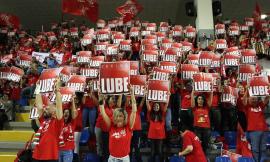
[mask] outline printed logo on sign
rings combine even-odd
[[[148,90],[148,98],[146,99],[150,100],[161,101],[166,101],[168,97],[167,92],[167,91],[152,90]]]
[[[71,102],[72,96],[71,94],[62,94],[62,102]],[[51,99],[52,103],[53,102],[56,100],[56,96],[54,93]]]
[[[223,93],[221,97],[221,101],[224,102],[228,102],[234,104],[232,105],[236,105],[236,96],[231,95],[233,94]]]
[[[186,52],[191,50],[191,46],[183,46],[182,49],[183,51],[187,51]]]
[[[98,77],[99,70],[97,69],[81,69],[81,74],[86,77],[90,77],[94,78]]]
[[[238,63],[238,59],[225,59],[224,62],[225,65],[230,66],[238,66],[239,64]]]
[[[212,59],[199,59],[199,65],[202,66],[207,66],[211,65]]]
[[[106,50],[107,46],[108,45],[102,45],[104,44],[100,45],[96,45],[96,50],[98,51],[102,51]]]
[[[70,78],[70,76],[69,75],[61,74],[60,72],[59,77],[60,75],[60,80],[64,82],[67,82]]]
[[[269,95],[268,90],[268,86],[250,86],[249,91],[250,96],[265,96]]]
[[[183,79],[192,79],[193,78],[193,74],[196,74],[198,72],[194,71],[183,71],[182,74]]]
[[[20,60],[19,63],[19,65],[29,67],[30,65],[30,61]]]
[[[247,64],[252,63],[256,63],[256,57],[254,56],[242,56],[242,63],[246,63]]]
[[[165,73],[157,71],[154,71],[153,74],[153,78],[151,79],[158,80],[169,80],[169,73]]]
[[[134,95],[143,96],[144,95],[145,87],[146,86],[136,85],[132,85],[134,90]]]
[[[89,65],[92,67],[99,67],[102,62],[103,61],[91,60],[90,59]]]
[[[176,71],[176,66],[161,66],[160,65],[161,69],[170,70],[170,71],[175,73],[177,70]]]
[[[144,53],[143,58],[144,61],[152,62],[156,62],[157,60],[157,55],[145,55]]]
[[[76,91],[78,91],[83,92],[84,90],[84,84],[82,83],[68,83],[67,86],[68,87],[72,88]]]
[[[19,82],[21,78],[21,76],[13,73],[9,73],[8,78],[13,81],[15,82]]]
[[[88,57],[77,57],[77,62],[80,63],[86,63],[90,62],[90,58]]]
[[[138,70],[130,70],[130,75],[138,75]]]
[[[211,91],[212,90],[211,87],[211,82],[202,81],[200,82],[194,82],[194,85],[195,91]]]
[[[117,93],[128,92],[128,77],[123,77],[125,78],[105,78],[107,79],[102,78],[100,79],[101,81],[100,80],[101,88],[101,93]]]
[[[120,47],[119,45],[120,50],[126,51],[130,51],[131,50],[131,46],[130,45],[126,45],[120,44]]]
[[[199,60],[188,60],[189,64],[198,65],[199,64]]]
[[[224,34],[225,33],[225,29],[216,29],[216,33],[219,34]]]
[[[163,55],[162,59],[163,57],[163,61],[167,61],[176,62],[177,58],[177,56],[175,55]]]
[[[239,73],[239,81],[247,81],[254,75],[252,73]]]
[[[54,89],[54,83],[56,79],[54,78],[50,79],[41,80],[39,81],[40,87],[40,92],[52,92]]]
[[[220,61],[212,61],[211,67],[220,67]]]

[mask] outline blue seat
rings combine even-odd
[[[232,162],[229,157],[221,156],[217,157],[216,156],[215,162]]]
[[[170,158],[170,162],[185,162],[185,159],[182,157],[175,155],[171,157]]]
[[[80,145],[87,145],[88,141],[90,137],[90,134],[88,128],[86,128],[82,131],[80,139]]]
[[[249,157],[239,157],[237,161],[238,162],[255,162],[253,158]]]
[[[236,147],[236,140],[237,136],[235,135],[237,135],[235,131],[228,131],[224,133],[224,136],[227,143],[229,147],[229,149],[235,149]]]
[[[93,153],[88,153],[84,156],[83,161],[84,162],[99,162],[100,160],[98,155]]]
[[[260,162],[270,162],[270,157],[262,157]]]

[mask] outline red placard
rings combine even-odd
[[[194,38],[196,35],[196,29],[191,26],[186,28],[186,33],[185,34],[187,38]]]
[[[209,73],[197,73],[193,75],[194,87],[194,91],[201,92],[209,92],[213,91],[213,78],[211,74]]]
[[[245,18],[245,24],[248,26],[253,26],[254,24],[254,18]]]
[[[216,35],[221,34],[225,34],[226,30],[225,32],[225,25],[223,24],[216,24],[215,27],[215,33]]]
[[[153,74],[151,79],[156,80],[169,80],[170,72],[169,70],[162,69],[158,67],[154,67],[152,73],[153,71],[152,75]]]
[[[162,47],[166,48],[166,49],[171,47],[173,42],[172,40],[168,38],[164,38],[163,40],[162,38],[161,45]]]
[[[86,84],[86,78],[85,76],[77,75],[72,75],[68,81],[67,83],[67,87],[74,89],[75,92],[84,92],[84,91]]]
[[[84,76],[88,78],[97,78],[99,74],[99,69],[95,68],[82,68],[80,69],[80,73],[83,77]]]
[[[86,34],[86,36],[85,34],[81,40],[80,40],[82,45],[84,46],[88,45],[92,43],[92,36],[93,38],[92,34]]]
[[[138,37],[140,32],[139,28],[137,27],[133,27],[130,29],[129,36],[132,37]]]
[[[143,97],[144,95],[146,82],[147,80],[147,76],[145,75],[133,75],[131,76],[130,77],[130,83],[133,87],[134,91],[134,95],[137,96]]]
[[[130,75],[139,75],[139,61],[130,61]]]
[[[95,46],[95,50],[98,51],[106,52],[107,48],[107,45],[110,43],[106,42],[97,42]]]
[[[26,67],[30,67],[30,64],[32,60],[32,56],[27,54],[21,54],[19,57],[19,65],[22,66]]]
[[[253,76],[256,72],[255,66],[253,65],[246,64],[244,65],[240,65],[239,67],[239,71],[238,80],[241,81],[248,81],[252,76],[253,78]]]
[[[177,54],[178,50],[177,48],[168,48],[165,52],[163,56],[161,57],[162,59],[162,61],[166,61],[177,62],[178,58]]]
[[[197,54],[189,54],[188,56],[187,54],[187,59],[189,64],[199,65],[199,56],[201,55]]]
[[[256,52],[254,49],[245,49],[241,51],[242,56],[241,59],[241,63],[244,64],[256,64],[257,61]]]
[[[228,30],[230,36],[238,36],[240,33],[239,26],[233,26],[231,25]]]
[[[96,37],[98,41],[101,41],[108,40],[110,36],[110,31],[106,29],[100,29],[102,30],[98,30],[96,33]]]
[[[118,44],[116,45],[121,44],[119,43],[125,39],[125,35],[121,34],[122,33],[118,33],[114,35],[113,36],[113,44]]]
[[[227,47],[227,41],[224,39],[218,39],[214,42],[216,42],[216,49],[226,49]]]
[[[142,54],[142,59],[141,57],[142,61],[147,62],[157,62],[158,60],[158,51],[156,50],[144,50]]]
[[[211,66],[213,57],[214,55],[215,54],[209,51],[202,51],[199,56],[199,66],[202,67],[207,67]]]
[[[119,49],[119,50],[124,51],[131,51],[131,40],[123,40],[120,42]]]
[[[231,103],[232,105],[236,105],[237,102],[238,92],[237,88],[232,87],[228,86],[224,86],[221,97],[221,102],[226,103]]]
[[[183,30],[182,32],[182,28],[173,28],[172,32],[172,36],[175,37],[177,37],[182,36]]]
[[[193,79],[193,74],[199,73],[199,67],[197,65],[191,64],[182,64],[181,67],[181,77],[184,81],[185,80]]]
[[[219,54],[214,54],[212,59],[212,63],[210,67],[213,68],[219,68],[221,64],[221,55]]]
[[[231,47],[227,49],[226,50],[226,54],[231,55],[235,55],[239,56],[241,54],[237,46],[233,46],[235,47]]]
[[[60,87],[60,91],[62,99],[62,102],[70,102],[72,101],[72,97],[75,93],[74,89],[69,87]],[[50,100],[51,102],[55,102],[56,100],[56,95],[54,92],[51,97],[50,95]]]
[[[69,80],[71,73],[73,67],[66,66],[64,67],[63,68],[60,73],[59,76],[60,76],[60,80],[64,82],[67,82]]]
[[[253,76],[250,80],[249,95],[252,96],[268,96],[269,94],[269,84],[268,77],[264,76]]]
[[[212,75],[213,79],[213,85],[214,91],[218,91],[218,80],[222,79],[221,78],[219,73],[209,73]]]
[[[0,56],[0,62],[2,63],[6,63],[10,61],[13,57],[13,55],[12,54],[8,54],[6,55]]]
[[[9,67],[1,67],[0,70],[0,79],[8,79],[8,76],[11,68]]]
[[[160,62],[159,63],[159,67],[164,70],[168,70],[171,72],[169,73],[176,74],[178,70],[178,66],[176,62],[162,61]]]
[[[148,81],[147,90],[147,99],[148,101],[161,102],[167,102],[169,98],[170,88],[170,81],[151,80]]]
[[[106,55],[117,55],[118,53],[118,45],[110,44],[107,45]]]
[[[95,57],[91,57],[89,64],[89,66],[95,68],[99,68],[102,62],[104,62],[105,58],[105,56],[93,56]]]
[[[128,86],[130,78],[130,62],[126,61],[123,61],[119,62],[105,62],[101,64],[100,69],[100,92],[103,94],[124,94],[129,93]]]
[[[235,55],[225,54],[224,57],[224,65],[227,66],[239,66],[240,58],[240,56]]]
[[[184,41],[182,42],[181,42],[183,46],[182,45],[182,50],[186,52],[192,50],[193,46],[191,42]]]
[[[146,29],[148,31],[150,31],[155,32],[157,27],[156,28],[156,23],[148,23]]]
[[[21,69],[17,67],[13,66],[12,66],[9,72],[8,76],[8,80],[14,81],[15,82],[19,82],[23,75],[24,75],[24,71]]]
[[[50,69],[44,69],[41,74],[39,78],[40,90],[41,93],[52,92],[54,89],[55,81],[57,77],[58,77],[60,72],[63,69],[61,68],[54,68]]]
[[[80,51],[79,53],[78,51],[77,58],[77,63],[89,63],[90,61],[91,53],[92,55],[91,51]]]

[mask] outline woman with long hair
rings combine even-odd
[[[99,106],[102,117],[106,124],[109,130],[109,151],[110,155],[108,161],[109,162],[119,161],[126,162],[130,162],[130,158],[129,157],[131,141],[132,136],[132,132],[134,125],[136,117],[137,107],[133,89],[134,88],[130,87],[132,109],[129,119],[126,110],[122,108],[118,108],[114,109],[112,119],[108,116],[105,110],[104,103],[104,99],[103,95],[100,95],[99,102]]]
[[[205,153],[206,153],[208,146],[208,145],[210,138],[211,133],[210,126],[210,122],[209,111],[212,105],[213,92],[210,92],[210,94],[208,97],[208,99],[206,99],[204,95],[200,94],[195,97],[194,94],[194,90],[192,90],[191,97],[191,106],[193,109],[194,120],[193,124],[194,126],[194,131],[195,133],[199,138],[202,142],[202,146]]]
[[[74,133],[75,125],[76,124],[75,119],[77,115],[77,111],[75,105],[75,94],[72,98],[72,101],[71,108],[65,109],[63,111],[63,116],[64,124],[59,137],[59,162],[72,162],[73,160],[73,151],[75,147],[74,137]]]
[[[151,141],[151,161],[155,161],[155,155],[160,155],[161,161],[165,160],[164,159],[163,152],[163,141],[166,137],[165,128],[165,123],[166,113],[169,101],[169,98],[168,98],[166,103],[151,102],[151,103],[148,101],[146,102],[148,114],[149,126],[148,137]]]

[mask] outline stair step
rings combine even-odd
[[[25,147],[25,143],[27,142],[0,142],[0,151],[3,155],[5,153],[7,154],[11,152],[13,152],[17,153],[17,152]]]
[[[28,131],[32,130],[31,123],[29,122],[9,122],[7,125],[7,129],[10,130],[30,130]]]
[[[21,107],[20,108],[20,112],[23,113],[29,113],[32,107],[33,106],[23,106]]]
[[[16,155],[0,155],[0,161],[3,162],[12,162],[16,159]]]
[[[30,122],[29,115],[29,113],[16,113],[16,116],[15,121],[20,122]]]
[[[0,142],[24,142],[28,141],[32,137],[33,131],[23,131],[9,130],[11,131],[7,130],[3,130],[5,131],[0,131]]]

